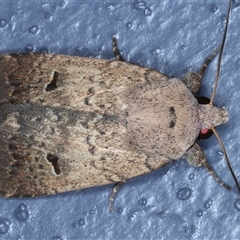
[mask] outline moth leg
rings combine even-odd
[[[118,48],[117,42],[117,38],[115,37],[113,37],[112,40],[112,50],[115,57],[115,60],[118,61],[124,61],[124,59],[122,57]]]
[[[112,190],[112,191],[109,198],[109,209],[112,213],[114,210],[114,202],[117,194],[119,190],[124,183],[125,182],[119,182],[117,183],[116,183]]]
[[[196,143],[194,143],[194,145],[187,150],[183,157],[187,160],[190,165],[197,167],[203,165],[209,173],[210,174],[213,176],[214,180],[220,184],[220,185],[225,187],[226,189],[230,191],[231,189],[231,187],[227,184],[216,174],[212,168],[208,163],[206,159],[206,157],[203,151],[200,146]]]
[[[184,82],[184,83],[193,94],[194,95],[197,93],[200,88],[202,80],[202,77],[204,73],[208,66],[218,53],[219,53],[220,47],[219,47],[209,56],[208,56],[202,65],[199,72],[190,72],[185,75],[182,81]]]

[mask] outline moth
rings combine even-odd
[[[26,54],[12,54],[0,55],[0,71],[1,77],[0,100],[0,173],[0,196],[5,197],[26,197],[52,194],[113,183],[117,183],[110,197],[110,208],[113,209],[113,202],[120,185],[129,179],[152,171],[159,168],[173,160],[183,157],[193,166],[205,166],[217,181],[229,190],[229,186],[220,179],[207,162],[203,151],[196,141],[199,135],[209,133],[209,129],[216,133],[214,127],[228,122],[228,110],[214,107],[211,100],[209,104],[199,104],[195,97],[201,83],[202,76],[206,68],[213,58],[220,51],[215,51],[205,62],[198,73],[192,72],[187,74],[182,81],[176,78],[171,78],[155,70],[124,62],[117,47],[117,40],[113,37],[113,51],[116,57],[116,61],[62,55],[30,53]],[[224,44],[224,40],[220,50],[221,57]]]

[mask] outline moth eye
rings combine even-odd
[[[202,97],[197,97],[197,100],[199,104],[209,104],[210,103],[210,99],[206,97],[204,97],[200,96]]]
[[[201,129],[199,134],[198,137],[200,139],[204,139],[202,140],[210,138],[213,134],[212,130],[206,128],[202,128],[204,129]],[[206,97],[197,97],[197,100],[199,104],[208,104],[210,103],[210,99]]]
[[[201,129],[199,134],[198,137],[198,138],[203,140],[206,139],[210,138],[213,134],[212,130],[206,128],[202,128],[204,129]]]

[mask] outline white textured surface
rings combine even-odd
[[[0,239],[144,239],[240,239],[240,196],[234,186],[233,192],[228,192],[217,184],[204,168],[193,168],[183,160],[178,160],[155,172],[129,181],[123,187],[116,198],[114,214],[108,211],[108,199],[112,186],[99,187],[52,196],[30,199],[22,199],[0,200],[1,211],[0,216]],[[204,60],[221,42],[224,22],[228,1],[149,1],[145,2],[129,1],[65,1],[44,1],[0,1],[0,53],[26,52],[32,50],[36,52],[47,50],[51,53],[107,58],[113,58],[111,47],[111,39],[113,35],[117,36],[120,50],[127,61],[156,69],[170,76],[181,77],[188,71],[198,70]],[[239,52],[240,48],[239,35],[239,16],[240,12],[239,1],[235,0],[231,15],[228,36],[222,63],[221,77],[215,101],[217,106],[224,106],[229,110],[230,122],[217,128],[224,142],[236,174],[240,179],[239,114],[239,65],[240,61]],[[226,164],[216,140],[212,138],[201,143],[209,161],[219,175],[230,185],[235,186]],[[216,72],[216,59],[206,73],[200,95],[210,96]]]

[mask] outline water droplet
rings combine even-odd
[[[214,13],[215,12],[219,9],[218,8],[215,4],[212,4],[210,7],[210,11]]]
[[[43,3],[42,6],[44,8],[49,7],[49,3]]]
[[[79,226],[81,226],[85,225],[85,219],[81,218],[78,222]]]
[[[200,209],[197,213],[197,214],[199,217],[203,216],[203,211],[201,210]]]
[[[148,8],[145,8],[144,12],[145,16],[151,16],[152,14],[152,10]]]
[[[191,180],[195,178],[195,174],[193,173],[192,172],[189,176],[190,181]]]
[[[35,34],[38,32],[39,28],[36,26],[32,26],[29,30],[30,33]]]
[[[240,199],[237,199],[234,203],[235,208],[239,211],[240,211]]]
[[[130,30],[132,27],[132,23],[127,23],[127,26]]]
[[[114,5],[110,4],[106,6],[107,9],[112,10],[114,9]]]
[[[144,9],[146,5],[146,3],[144,2],[138,2],[134,4],[134,7],[138,9]]]
[[[209,200],[205,202],[204,207],[208,209],[211,207],[213,202],[211,201],[213,200]]]
[[[120,215],[123,211],[123,208],[120,207],[120,209],[119,207],[117,211]]]
[[[54,240],[62,240],[62,238],[57,236],[52,239]]]
[[[180,189],[177,193],[177,197],[181,200],[186,200],[190,198],[191,196],[192,191],[191,190],[190,188],[184,188]]]
[[[9,226],[4,220],[0,219],[0,234],[4,234],[8,232],[9,228]]]
[[[94,34],[94,38],[97,38],[95,39],[99,38],[99,34]]]
[[[46,20],[50,20],[52,17],[52,15],[48,13],[47,14],[46,12],[45,17]]]
[[[154,49],[150,52],[153,54],[161,55],[162,53],[161,49]]]
[[[25,204],[21,204],[15,211],[15,215],[17,220],[22,222],[27,221],[29,217],[29,213]]]
[[[166,212],[164,211],[158,213],[161,218],[166,218],[167,216]]]
[[[31,44],[27,44],[25,47],[26,51],[31,52],[34,50],[34,46]]]
[[[91,214],[95,214],[96,212],[96,210],[94,209],[92,209],[88,212]]]
[[[139,205],[144,206],[147,204],[147,200],[144,198],[142,198],[138,201]]]
[[[136,212],[132,214],[130,215],[129,215],[128,219],[131,220],[133,220],[137,218],[137,216]]]
[[[7,24],[5,20],[4,19],[0,19],[0,27],[2,28],[6,26]]]

